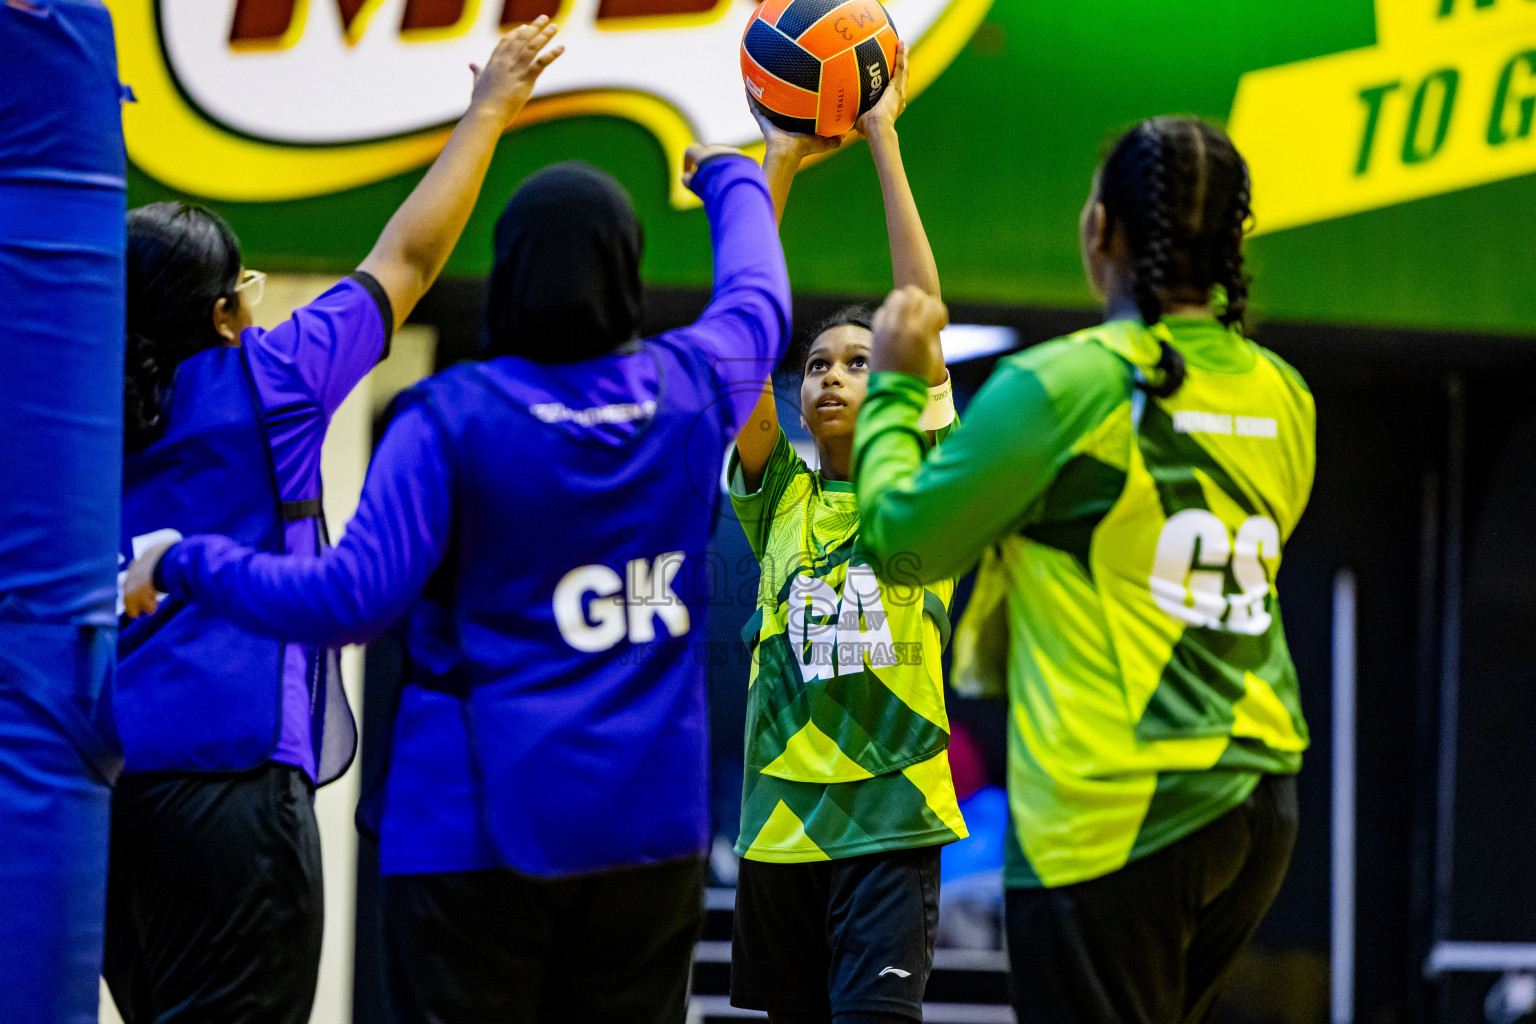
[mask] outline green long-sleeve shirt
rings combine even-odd
[[[860,413],[854,449],[854,476],[865,545],[880,560],[902,556],[922,580],[951,577],[982,561],[974,595],[954,642],[957,687],[1005,675],[1011,701],[1009,785],[1013,821],[1009,884],[1056,886],[1099,876],[1190,833],[1244,800],[1263,773],[1296,771],[1307,740],[1273,583],[1284,545],[1307,502],[1315,457],[1313,404],[1302,379],[1278,358],[1213,320],[1174,319],[1154,331],[1122,320],[1006,358],[966,410],[966,427],[925,459],[916,424],[927,390],[921,381],[901,374],[876,374]],[[1152,399],[1136,388],[1138,370],[1156,363],[1161,336],[1184,356],[1188,377],[1171,399]]]
[[[1053,342],[1002,363],[968,407],[965,430],[956,432],[925,461],[917,419],[927,401],[928,385],[917,378],[898,373],[874,374],[858,420],[853,465],[866,546],[885,559],[900,551],[919,556],[918,573],[924,582],[957,576],[970,569],[988,547],[1023,524],[1032,505],[1070,458],[1076,441],[1122,402],[1130,369],[1122,359],[1100,346]]]

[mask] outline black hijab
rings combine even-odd
[[[545,364],[578,362],[607,354],[637,336],[642,305],[639,265],[643,243],[641,226],[627,193],[613,177],[582,162],[568,162],[549,167],[529,177],[510,199],[494,230],[495,264],[489,281],[485,345],[488,356],[515,354]]]

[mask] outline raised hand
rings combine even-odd
[[[943,364],[940,332],[948,323],[948,312],[943,302],[915,286],[909,285],[891,292],[874,317],[870,362],[872,372],[901,372],[928,381]]]
[[[762,133],[768,155],[783,158],[788,158],[796,164],[808,157],[831,152],[840,148],[853,134],[832,137],[811,134],[788,132],[774,124],[766,115],[749,90],[747,96],[748,106]]]
[[[542,15],[530,23],[516,28],[502,36],[484,68],[470,65],[475,76],[471,107],[480,106],[499,112],[504,125],[509,124],[526,103],[540,74],[565,51],[563,46],[548,47],[558,30],[558,25]]]
[[[857,131],[867,137],[876,134],[883,129],[890,129],[906,108],[909,72],[908,49],[906,42],[898,41],[894,65],[891,72],[891,79],[882,95],[872,108],[858,119]]]

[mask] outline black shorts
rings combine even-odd
[[[742,860],[738,879],[731,964],[731,1001],[734,1006],[777,1012],[824,1016],[842,1013],[885,1013],[921,1021],[923,996],[932,965],[939,904],[940,848],[934,846],[811,863],[779,864]]]
[[[256,1024],[307,1024],[315,992],[323,926],[323,899],[319,833],[312,805],[313,787],[302,769],[273,762],[243,773],[155,773],[122,777],[113,792],[104,976],[126,1024],[179,1021],[252,1022]]]
[[[1100,878],[1056,888],[1018,888],[1007,891],[1005,914],[1017,1024],[1200,1024],[1210,1020],[1234,963],[1266,913],[1284,877],[1297,831],[1296,785],[1292,776],[1267,776],[1244,803],[1193,834]]]
[[[383,877],[385,968],[392,1020],[400,1024],[485,1024],[489,1022],[536,1024],[681,1024],[686,1018],[692,955],[703,924],[703,861],[692,859],[568,879],[532,879],[504,869]]]

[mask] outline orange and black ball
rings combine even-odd
[[[852,129],[858,117],[873,107],[890,81],[898,35],[879,0],[764,0],[752,15],[742,40],[741,57],[743,76],[751,95],[774,124],[790,132],[836,136]]]

